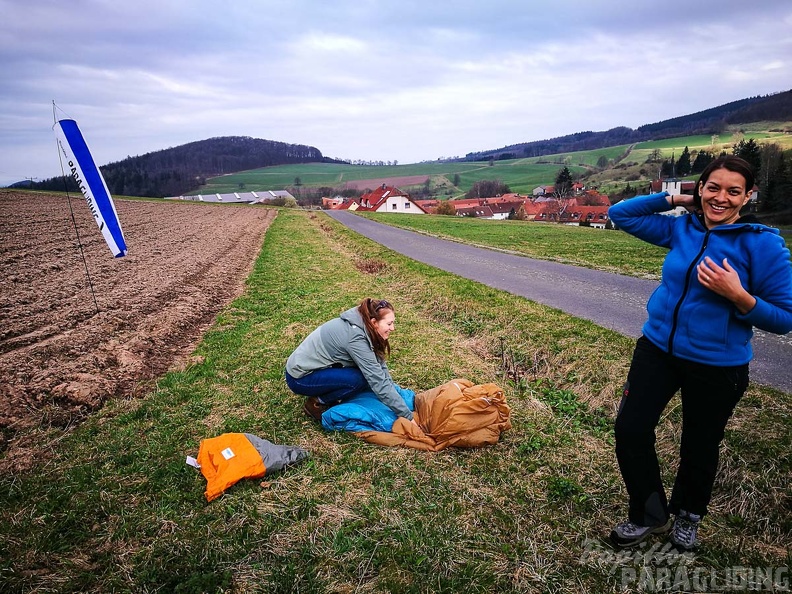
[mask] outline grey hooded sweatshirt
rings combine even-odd
[[[358,367],[377,398],[400,416],[412,421],[413,415],[396,389],[385,362],[377,359],[372,343],[357,307],[353,307],[342,313],[339,317],[325,323],[308,335],[286,361],[286,370],[293,378],[301,378],[314,371],[331,367],[335,364],[340,364],[344,367]]]

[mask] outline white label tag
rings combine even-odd
[[[220,453],[223,455],[224,459],[228,460],[234,457],[236,455],[235,454],[231,448],[226,448]]]
[[[191,456],[187,456],[186,459],[186,464],[192,466],[192,467],[200,469],[200,465],[195,458]]]

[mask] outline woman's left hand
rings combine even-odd
[[[756,299],[743,288],[738,274],[725,257],[722,268],[709,257],[705,257],[699,264],[697,268],[698,281],[706,288],[720,295],[733,302],[740,312],[744,314],[751,310],[756,303]]]

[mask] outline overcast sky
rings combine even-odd
[[[98,165],[215,136],[241,135],[313,146],[329,157],[413,163],[589,130],[599,131],[622,125],[633,128],[744,98],[792,89],[792,2],[788,0],[667,0],[663,1],[595,0],[155,0],[0,0],[0,186],[24,179],[61,175],[54,137],[52,101],[68,116],[78,121]]]

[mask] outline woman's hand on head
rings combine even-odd
[[[740,312],[744,314],[751,310],[756,303],[756,299],[743,288],[738,274],[725,257],[722,268],[707,255],[697,266],[697,278],[701,285],[733,302]]]
[[[695,208],[694,197],[688,194],[678,194],[676,195],[669,195],[668,197],[669,205],[676,207],[683,207],[688,210],[692,210]]]

